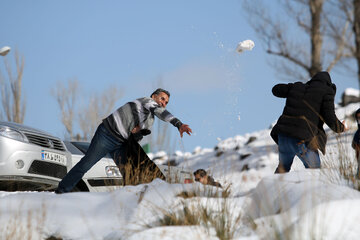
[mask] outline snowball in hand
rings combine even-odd
[[[245,50],[250,50],[248,51],[252,50],[252,49],[255,45],[253,41],[251,40],[245,40],[243,41],[238,43],[236,50],[236,51],[240,53]]]

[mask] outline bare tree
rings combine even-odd
[[[355,35],[355,55],[357,63],[358,68],[357,72],[359,87],[360,90],[360,0],[353,0],[354,10],[354,27],[353,27]]]
[[[267,53],[276,57],[277,61],[271,63],[273,67],[277,68],[280,76],[285,76],[287,80],[292,77],[295,80],[306,80],[317,72],[324,70],[330,71],[341,59],[344,48],[338,47],[346,41],[345,35],[347,26],[341,26],[342,37],[338,39],[341,42],[335,42],[325,34],[329,27],[324,10],[326,1],[322,0],[278,0],[280,8],[271,14],[270,8],[264,6],[265,1],[245,0],[243,5],[249,16],[249,21],[265,45]],[[323,45],[326,38],[326,46]]]
[[[5,58],[4,60],[7,77],[5,78],[0,70],[0,78],[1,96],[2,110],[5,116],[7,121],[10,121],[19,123],[23,123],[25,114],[26,108],[25,100],[22,94],[22,82],[24,66],[25,62],[24,57],[20,55],[16,49],[15,53],[15,57],[16,69],[15,73],[13,73],[12,67],[9,61]],[[3,117],[3,114],[1,114],[0,117]]]
[[[348,67],[352,65],[348,63],[347,59],[351,61],[355,60],[357,69],[356,70],[357,79],[360,89],[360,0],[334,0],[332,5],[335,6],[337,10],[343,19],[345,21],[350,23],[351,27],[348,31],[347,40],[345,46],[347,52],[344,56],[345,58],[342,67],[348,70],[353,70]],[[338,39],[338,35],[334,35],[333,38]],[[336,27],[334,31],[336,31]]]
[[[65,137],[71,140],[90,140],[102,118],[111,113],[117,100],[122,97],[122,91],[115,86],[111,86],[100,95],[96,94],[92,95],[89,99],[86,100],[86,106],[80,109],[77,107],[78,99],[80,92],[79,81],[75,78],[68,80],[65,84],[62,82],[58,82],[55,88],[52,89],[52,95],[55,97],[61,112],[61,120],[67,132]],[[77,121],[79,122],[79,126],[82,132],[82,136],[78,133],[76,134],[74,130],[74,126]]]
[[[61,114],[61,120],[66,129],[67,133],[69,139],[74,139],[73,126],[75,119],[75,111],[76,103],[79,92],[79,84],[77,78],[72,78],[67,81],[65,86],[61,81],[58,82],[56,87],[52,89],[52,94],[55,98],[60,108]]]
[[[82,132],[82,140],[90,140],[94,133],[101,120],[110,114],[114,110],[115,104],[123,95],[123,91],[115,86],[111,86],[106,89],[100,94],[93,94],[88,101],[82,111],[80,111],[79,120],[79,125]]]
[[[358,80],[359,86],[359,90],[360,88],[360,0],[353,0],[354,10],[354,22],[353,26],[355,37],[355,56],[357,63],[357,68],[358,66],[357,73]]]

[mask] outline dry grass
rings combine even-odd
[[[160,170],[160,169],[154,167],[150,167],[139,165],[134,165],[130,162],[125,165],[121,166],[120,165],[120,170],[123,177],[123,184],[126,185],[136,185],[150,182],[157,178],[159,178],[165,180],[165,177]]]
[[[327,176],[330,182],[341,185],[345,183],[348,186],[359,191],[360,191],[360,180],[357,174],[357,170],[358,164],[355,159],[355,155],[353,150],[348,147],[352,143],[350,139],[340,135],[336,135],[336,140],[337,142],[335,147],[331,149],[328,149],[328,153],[324,157],[323,165],[323,169],[322,173]]]
[[[47,212],[46,208],[45,203],[42,203],[41,208],[37,210],[28,210],[25,217],[22,210],[23,203],[22,202],[18,207],[18,211],[14,213],[8,221],[6,225],[1,226],[0,230],[1,238],[7,240],[20,239],[29,240],[36,239],[40,236],[43,236],[44,232],[44,227],[47,217]]]
[[[241,219],[241,216],[234,216],[228,200],[230,193],[230,184],[224,190],[222,194],[218,190],[214,191],[211,187],[204,186],[204,192],[200,189],[192,191],[184,191],[177,195],[178,197],[182,198],[179,205],[174,209],[161,209],[162,215],[154,225],[147,227],[164,226],[189,226],[196,225],[203,226],[207,229],[208,233],[215,231],[217,237],[222,240],[233,239],[235,233],[238,225]]]

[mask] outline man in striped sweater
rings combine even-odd
[[[56,193],[61,193],[70,192],[82,178],[85,173],[103,157],[108,153],[110,153],[117,165],[126,161],[125,150],[126,140],[132,135],[137,141],[141,140],[143,136],[149,134],[154,121],[154,115],[162,120],[170,123],[178,128],[181,138],[184,132],[191,136],[192,131],[190,127],[182,122],[165,109],[169,101],[170,93],[163,89],[159,88],[152,93],[150,98],[146,97],[140,98],[132,102],[128,102],[104,119],[97,129],[91,141],[89,148],[84,156],[68,173],[59,184]],[[120,157],[120,161],[118,157],[114,158],[115,155]]]

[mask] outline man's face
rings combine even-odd
[[[169,101],[169,98],[167,94],[163,92],[158,93],[160,94],[154,94],[152,97],[152,99],[156,101],[161,107],[165,108],[167,105]]]

